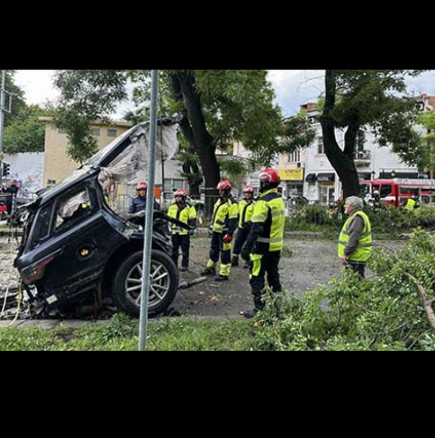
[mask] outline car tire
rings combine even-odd
[[[161,314],[167,309],[174,299],[178,290],[178,271],[173,261],[166,253],[158,250],[152,250],[151,269],[150,274],[152,278],[149,297],[148,308],[148,315],[152,317]],[[112,297],[118,310],[126,313],[134,317],[139,317],[140,313],[140,296],[142,281],[141,271],[142,269],[142,251],[133,253],[118,266],[115,274],[112,289]]]

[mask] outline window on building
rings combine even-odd
[[[184,180],[182,179],[165,179],[164,184],[164,191],[167,192],[171,192],[178,189],[183,188],[184,188]]]
[[[116,137],[117,135],[117,130],[115,129],[108,129],[107,132],[107,136],[110,137]]]
[[[291,163],[296,163],[300,162],[301,156],[300,150],[299,149],[289,154],[288,155],[288,162]]]
[[[91,128],[91,134],[95,136],[100,136],[100,128]]]
[[[364,131],[360,130],[359,130],[357,135],[356,142],[356,150],[359,151],[364,151],[365,138],[365,134]]]
[[[322,154],[326,153],[324,151],[324,146],[323,137],[318,137],[318,154]]]

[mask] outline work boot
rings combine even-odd
[[[233,254],[231,265],[232,267],[236,267],[239,266],[239,260],[238,256],[234,255]]]
[[[228,281],[229,277],[227,276],[220,275],[216,276],[214,280],[218,282],[227,281]]]
[[[241,311],[240,314],[246,318],[249,319],[254,318],[256,316],[260,309],[254,308],[253,309],[246,311]]]
[[[216,275],[216,271],[215,268],[208,268],[208,266],[205,270],[200,273],[200,275],[204,276],[208,275],[212,276]]]
[[[183,272],[184,272],[188,271],[188,267],[181,267],[180,271]]]

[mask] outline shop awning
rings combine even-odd
[[[316,181],[316,174],[311,173],[307,175],[305,179],[307,182],[312,183]]]
[[[320,182],[334,182],[335,180],[335,173],[320,173],[318,174],[317,175],[317,181]]]

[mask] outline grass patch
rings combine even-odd
[[[133,320],[123,314],[116,314],[108,324],[88,324],[78,327],[57,327],[53,329],[23,328],[0,328],[0,351],[138,351],[138,320]],[[244,320],[225,321],[219,320],[199,320],[192,317],[185,318],[165,318],[158,320],[150,320],[148,327],[147,351],[248,351],[253,349],[254,339],[252,322]]]

